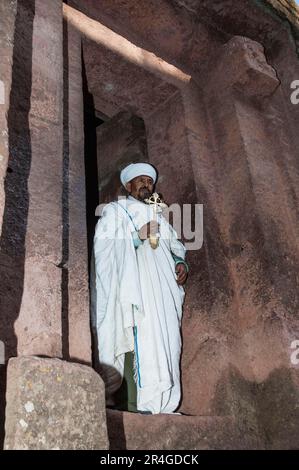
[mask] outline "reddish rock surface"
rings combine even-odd
[[[183,15],[202,14],[210,21],[210,32],[219,20],[223,34],[214,34],[213,48],[202,48],[202,57],[195,63],[186,48],[184,60],[172,62],[186,73],[194,72],[191,81],[181,86],[153,111],[150,107],[153,101],[136,100],[136,95],[127,95],[131,81],[124,89],[113,78],[113,71],[125,66],[108,52],[110,67],[97,67],[95,53],[87,40],[85,44],[85,53],[92,92],[108,111],[107,100],[119,112],[125,103],[145,120],[149,158],[160,170],[159,189],[170,202],[200,202],[204,204],[204,246],[200,252],[189,252],[189,260],[192,268],[187,290],[183,328],[184,345],[182,363],[183,399],[180,410],[197,415],[229,414],[240,416],[255,430],[260,429],[269,436],[268,441],[260,437],[263,446],[287,446],[285,423],[297,420],[291,415],[297,399],[296,370],[290,363],[290,343],[297,336],[298,324],[295,316],[298,309],[293,263],[298,263],[298,251],[295,240],[296,214],[294,203],[297,189],[293,182],[298,176],[294,144],[297,140],[291,124],[277,130],[283,137],[279,151],[269,123],[282,123],[279,116],[290,103],[289,96],[280,94],[296,74],[297,63],[291,44],[280,35],[281,47],[267,35],[274,24],[284,30],[279,15],[270,18],[269,11],[245,2],[242,6],[224,1],[216,12],[210,2],[179,2],[189,10]],[[123,3],[123,15],[117,17],[103,8],[97,9],[94,1],[79,7],[93,18],[100,20],[116,32],[134,43],[138,29],[137,45],[152,51],[164,60],[170,60],[171,49],[161,28],[158,42],[152,39],[153,29],[144,36],[141,20],[128,27],[133,18],[137,19],[139,10],[130,1]],[[293,406],[280,415],[278,410],[282,395],[271,403],[271,415],[279,415],[275,427],[271,419],[265,421],[269,388],[276,390],[284,375],[288,376],[286,388],[293,398]],[[289,63],[278,66],[275,51],[288,49]],[[173,1],[167,14],[160,10],[160,22],[167,16],[172,27],[175,23]],[[285,151],[289,153],[288,162],[294,171],[287,175],[282,168]],[[111,87],[110,101],[105,90],[105,83],[117,83],[116,94]],[[149,23],[157,12],[147,10],[145,21]],[[289,446],[296,445],[299,436],[295,433],[290,437]],[[286,209],[287,221],[283,222],[281,203]],[[144,83],[143,93],[147,100],[151,98]],[[282,84],[286,67],[290,78]],[[293,227],[287,237],[285,226]],[[129,73],[132,66],[127,60],[126,69]],[[283,292],[292,292],[287,301]],[[242,14],[248,21],[248,27],[241,18]],[[172,35],[173,44],[181,43]],[[126,20],[126,12],[130,12],[130,20]],[[289,179],[282,182],[282,173]],[[103,80],[95,82],[99,74]],[[292,123],[297,109],[293,109]],[[268,60],[274,54],[275,62]]]
[[[17,6],[17,1],[11,1],[9,7],[2,2],[0,6],[0,12],[1,18],[5,18],[5,22],[3,21],[1,26],[0,45],[2,53],[0,67],[1,74],[0,83],[0,127],[1,131],[0,136],[0,227],[2,224],[2,218],[4,209],[5,197],[4,185],[3,184],[6,171],[9,151],[8,132],[8,117],[7,113],[9,108],[9,99],[11,83],[13,55],[13,46],[14,24]]]
[[[61,3],[56,0],[47,8],[44,2],[18,2],[15,20],[11,90],[9,98],[8,124],[9,130],[9,151],[8,170],[5,180],[5,191],[6,195],[1,237],[1,284],[0,291],[2,320],[0,337],[5,343],[7,357],[19,354],[43,354],[51,356],[61,354],[61,271],[58,266],[61,260],[61,227],[62,223],[61,210],[62,175],[61,157],[62,153],[62,80],[63,76],[61,44],[62,40]]]
[[[91,364],[91,343],[89,309],[89,295],[88,256],[86,243],[87,237],[86,214],[86,187],[84,153],[83,85],[82,74],[81,38],[78,32],[64,22],[64,157],[63,165],[64,181],[63,206],[64,229],[63,234],[63,259],[62,263],[63,303],[64,330],[63,337],[68,339],[64,344],[63,357],[80,362]]]
[[[241,449],[256,449],[261,447],[261,442],[254,433],[252,429],[243,430],[240,424],[233,417],[227,416],[182,416],[174,414],[147,415],[107,410],[107,424],[110,446],[110,450],[192,450]]]
[[[119,171],[132,161],[148,161],[147,143],[144,123],[142,119],[127,112],[123,112],[117,114],[111,119],[97,127],[97,161],[99,189],[99,199],[101,203],[109,202],[116,199],[118,195],[125,195],[125,192],[120,190],[119,185]]]
[[[38,1],[10,3],[1,40],[4,52],[2,63],[6,101],[2,108],[9,113],[1,117],[0,154],[1,175],[5,174],[8,158],[8,171],[0,197],[4,203],[1,242],[1,309],[3,313],[0,339],[5,342],[7,358],[17,354],[45,354],[90,362],[90,339],[88,311],[87,238],[85,219],[87,154],[84,163],[82,86],[88,92],[97,114],[105,117],[106,123],[96,131],[105,148],[98,147],[98,172],[106,200],[118,193],[116,170],[110,158],[122,159],[131,145],[124,136],[135,134],[131,119],[137,119],[144,126],[147,152],[141,153],[159,168],[159,189],[169,203],[201,203],[204,207],[204,241],[202,249],[187,254],[191,269],[188,283],[183,321],[182,396],[181,410],[195,417],[148,417],[111,414],[112,443],[118,442],[115,423],[123,419],[129,448],[142,446],[141,438],[134,437],[134,426],[146,429],[146,420],[172,428],[169,445],[188,447],[181,432],[192,419],[192,445],[204,446],[203,437],[207,428],[208,448],[254,446],[270,448],[298,448],[298,367],[290,362],[291,342],[299,338],[298,307],[298,188],[299,106],[291,103],[291,83],[299,78],[298,53],[298,11],[293,3],[285,0],[253,1],[164,0],[158,3],[153,0],[102,0],[73,0],[63,5],[59,0],[49,3]],[[124,116],[129,116],[124,132],[117,129],[113,143],[113,126]],[[159,445],[152,435],[146,434],[145,446]],[[239,429],[248,431],[249,441],[235,430]],[[213,431],[219,422],[220,434],[213,440]],[[231,441],[225,433],[225,422],[230,430]],[[63,41],[62,13],[66,21]]]

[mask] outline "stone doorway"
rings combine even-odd
[[[155,62],[146,67],[141,63],[133,63],[120,51],[115,52],[109,47],[82,34],[72,26],[71,20],[67,23],[68,35],[68,43],[73,46],[81,40],[82,50],[80,61],[78,52],[75,57],[81,65],[83,72],[83,92],[85,127],[85,161],[87,205],[87,225],[89,261],[95,224],[94,210],[98,203],[109,202],[124,193],[119,181],[119,169],[131,161],[150,161],[157,166],[160,174],[159,189],[169,203],[176,202],[191,202],[196,200],[196,192],[188,144],[185,133],[183,98],[178,89],[179,78],[175,76],[180,71],[170,70],[175,75],[168,81],[154,69],[160,66]],[[69,63],[69,71],[75,70],[75,64]],[[69,53],[68,61],[72,60],[74,53]],[[71,83],[76,83],[76,78],[72,75]],[[88,200],[88,192],[93,193]],[[179,163],[179,174],[176,168]]]
[[[127,116],[142,118],[145,129],[147,154],[148,160],[158,167],[160,175],[159,188],[168,202],[188,203],[203,202],[205,206],[205,244],[203,250],[188,254],[193,273],[188,286],[183,325],[184,346],[182,363],[183,399],[181,410],[194,416],[220,417],[224,429],[227,424],[226,418],[245,413],[242,403],[244,399],[252,442],[259,442],[259,411],[262,407],[263,391],[255,384],[267,378],[275,363],[280,370],[281,358],[287,369],[282,330],[282,326],[273,327],[271,334],[263,333],[260,337],[260,325],[271,313],[271,288],[269,282],[275,268],[267,263],[267,251],[258,243],[261,237],[269,238],[268,226],[258,217],[267,210],[260,192],[263,185],[258,172],[254,171],[259,165],[250,149],[254,148],[254,154],[267,159],[274,180],[279,180],[271,155],[272,151],[277,155],[267,115],[271,108],[279,118],[281,98],[276,91],[279,84],[275,70],[267,62],[263,49],[259,43],[245,37],[220,35],[211,28],[199,27],[205,46],[200,50],[201,58],[197,64],[198,44],[188,65],[169,48],[161,54],[157,42],[152,53],[151,44],[143,38],[141,30],[132,34],[120,26],[114,28],[114,20],[98,12],[93,2],[89,2],[90,12],[86,13],[80,1],[71,2],[78,10],[65,7],[65,17],[68,25],[69,43],[73,45],[69,55],[71,71],[83,59],[88,89],[93,97],[95,109],[111,119],[98,126],[97,134],[109,150],[109,138],[105,143],[105,125],[107,136],[115,123]],[[98,179],[103,195],[107,200],[117,192],[117,179],[107,159],[101,175],[98,157]],[[273,351],[273,361],[269,362],[266,355],[257,357],[255,350],[260,350],[262,344]],[[283,140],[293,141],[295,135],[285,129]],[[239,221],[244,219],[244,212],[249,233]],[[295,246],[295,239],[289,238],[289,249]],[[77,55],[73,57],[75,44],[80,44]],[[269,294],[268,299],[258,296],[261,291]],[[288,373],[290,386],[294,385],[292,373]],[[249,273],[244,266],[248,263],[254,268]],[[280,220],[281,214],[272,213],[273,219]],[[256,134],[262,143],[260,148],[256,141]],[[270,336],[276,338],[274,350]],[[256,290],[247,287],[253,285],[261,286]],[[295,282],[292,276],[290,287]]]

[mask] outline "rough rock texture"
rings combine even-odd
[[[12,74],[14,27],[17,9],[17,1],[11,1],[8,6],[6,2],[0,2],[0,15],[1,21],[0,42],[1,53],[0,66],[0,233],[2,229],[2,224],[5,202],[5,177],[7,169],[7,165],[9,156],[9,138],[8,134],[9,120],[8,110],[9,108]],[[0,448],[2,446],[4,431],[4,419],[6,372],[5,367],[1,362],[0,367]],[[7,344],[3,341],[8,337],[2,333],[4,324],[0,330],[1,349],[6,357],[7,353]],[[10,264],[11,260],[7,263],[3,259],[0,263],[1,283],[5,283],[5,278],[2,274],[5,269],[1,268],[2,263],[5,266]],[[3,301],[0,300],[0,315],[3,320]],[[12,294],[11,300],[15,297]],[[4,294],[7,295],[7,290]]]
[[[191,204],[196,202],[196,198],[194,178],[187,137],[185,126],[185,121],[184,108],[181,94],[177,92],[174,96],[165,103],[161,104],[154,114],[144,119],[147,131],[147,138],[150,161],[159,169],[159,188],[167,204],[177,203],[180,204],[187,203]]]
[[[297,388],[298,372],[290,362],[290,342],[298,336],[298,303],[296,274],[298,263],[298,251],[295,233],[297,229],[295,202],[297,189],[286,168],[286,155],[294,178],[298,179],[298,168],[291,126],[282,125],[283,120],[277,113],[286,107],[279,84],[280,73],[267,65],[262,48],[251,40],[235,37],[224,46],[209,74],[202,78],[200,89],[193,85],[183,91],[187,132],[198,197],[204,205],[204,245],[200,252],[189,253],[193,274],[188,285],[183,330],[184,347],[182,360],[183,386],[182,411],[194,414],[220,414],[224,412],[244,417],[253,428],[265,433],[265,447],[276,448],[298,447],[299,435],[290,430],[296,429],[298,392]],[[280,387],[294,398],[290,407],[285,407],[272,433],[271,427],[274,423],[260,418],[279,414],[277,391]],[[272,387],[277,400],[268,403],[264,390]],[[284,436],[286,422],[290,422],[289,444]],[[273,126],[284,136],[277,141]],[[273,102],[280,103],[274,112]]]
[[[182,8],[179,2],[166,0],[160,1],[158,6],[156,0],[141,0],[137,3],[133,0],[119,1],[102,0],[100,9],[96,0],[71,0],[69,4],[74,6],[91,18],[96,20],[127,39],[135,45],[153,53],[170,64],[175,65],[187,73],[193,70],[200,70],[202,62],[216,49],[219,42],[219,36],[214,34],[212,30],[208,28],[205,22],[197,21],[194,17],[186,8]],[[196,4],[203,3],[195,0]]]
[[[246,432],[250,441],[267,448],[298,448],[298,367],[290,363],[290,343],[299,337],[298,308],[298,202],[299,196],[298,135],[299,106],[291,103],[291,83],[299,77],[297,11],[293,3],[285,1],[183,0],[102,0],[71,0],[62,8],[61,1],[25,1],[19,0],[13,37],[13,26],[16,4],[10,1],[4,33],[4,80],[6,97],[11,87],[8,113],[1,144],[5,165],[9,154],[8,170],[5,182],[5,204],[1,242],[1,303],[2,323],[0,339],[4,339],[8,356],[24,353],[59,355],[89,361],[89,337],[87,327],[87,275],[80,270],[86,270],[85,196],[82,141],[81,46],[83,61],[83,85],[91,97],[97,113],[112,119],[106,127],[113,128],[113,118],[128,113],[144,120],[149,160],[160,169],[159,189],[168,202],[204,204],[204,243],[202,249],[187,254],[191,266],[183,318],[182,397],[181,410],[189,414],[222,417],[239,425],[242,434],[232,433],[236,446],[250,445],[241,435]],[[99,147],[99,176],[113,172],[110,151],[103,155]],[[62,11],[69,27],[64,38],[64,106],[62,110]],[[110,188],[105,187],[105,198],[113,197],[118,191],[115,177]],[[124,153],[129,145],[116,137],[117,155]],[[139,418],[129,415],[125,420],[129,428]],[[64,127],[64,150],[62,154],[62,123]],[[10,70],[13,43],[13,66]],[[114,146],[107,141],[106,149]],[[82,343],[78,344],[82,328]]]
[[[202,450],[229,449],[256,449],[261,448],[261,442],[252,432],[244,432],[239,424],[234,418],[227,416],[187,416],[160,414],[162,415],[144,415],[111,410],[107,410],[107,426],[111,450],[120,450],[124,449],[133,450]]]
[[[0,339],[5,342],[6,358],[20,354],[39,354],[51,356],[61,356],[87,362],[91,361],[86,234],[82,77],[81,52],[81,37],[75,31],[67,41],[68,30],[64,31],[65,58],[63,52],[62,0],[55,0],[48,5],[41,0],[10,2],[9,7],[1,17],[5,18],[4,27],[0,34],[4,53],[2,64],[5,96],[4,111],[8,110],[7,114],[1,114],[1,175],[7,170],[0,202],[5,198],[5,205],[0,203],[3,219],[0,246],[0,269],[1,275],[0,304],[3,321],[0,326]],[[66,130],[63,138],[63,124]]]
[[[95,26],[91,36],[84,28],[84,55],[88,80],[98,110],[113,116],[124,109],[132,110],[144,119],[147,136],[149,160],[158,166],[160,173],[159,189],[169,202],[199,202],[204,204],[204,244],[202,250],[188,253],[191,270],[187,291],[183,324],[183,346],[182,369],[183,395],[181,410],[194,415],[233,415],[246,422],[252,435],[259,436],[260,446],[272,448],[298,447],[299,435],[291,430],[287,439],[286,423],[290,422],[290,429],[296,426],[297,370],[290,362],[290,344],[298,335],[298,300],[296,282],[299,261],[297,242],[298,161],[295,148],[299,145],[294,123],[299,109],[290,103],[290,84],[298,75],[295,40],[286,21],[263,2],[209,2],[177,1],[161,2],[159,8],[153,8],[152,2],[123,1],[121,16],[118,2],[102,2],[100,10],[92,0],[83,3],[78,0],[71,2],[91,18],[99,21],[116,33],[108,46]],[[123,39],[125,50],[130,50],[127,40],[144,50],[145,57],[148,50],[191,77],[176,84],[165,72],[164,80],[173,87],[156,106],[156,93],[149,92],[154,75],[163,83],[163,78],[152,61],[152,73],[143,75],[143,65],[120,51]],[[292,405],[284,408],[284,414],[277,411],[285,393],[290,393]],[[136,76],[136,94],[132,93],[132,74]],[[271,387],[277,399],[268,402]],[[191,22],[193,26],[190,36],[184,34]],[[269,416],[280,416],[275,422]],[[285,392],[276,394],[280,387]],[[136,63],[141,70],[136,73]],[[197,49],[196,61],[193,51]]]
[[[96,109],[101,110],[105,114],[110,117],[125,109],[142,117],[153,113],[157,107],[176,91],[173,84],[162,80],[157,76],[153,72],[128,61],[126,57],[118,56],[112,51],[108,50],[101,45],[92,42],[88,39],[83,41],[83,48],[85,52],[85,64],[89,90],[93,93]],[[149,93],[144,95],[144,89],[145,83]],[[153,63],[153,68],[157,64]],[[99,83],[103,84],[99,87]]]
[[[164,0],[159,2],[159,9],[155,0],[140,0],[137,5],[135,0],[102,0],[100,9],[96,0],[70,0],[68,4],[73,5],[89,17],[98,21],[138,46],[152,52],[168,62],[195,76],[201,73],[203,64],[209,63],[209,58],[217,52],[218,45],[227,41],[234,35],[244,35],[270,46],[274,39],[279,41],[280,28],[287,29],[288,25],[287,19],[294,25],[294,35],[298,29],[298,9],[293,0],[243,0],[239,2],[232,0],[219,0],[211,2],[210,0]]]
[[[1,282],[0,293],[1,315],[0,338],[5,342],[7,358],[18,354],[30,354],[61,355],[61,271],[58,266],[61,259],[61,243],[62,131],[62,40],[61,1],[55,0],[48,6],[42,0],[23,2],[18,2],[14,28],[12,73],[8,115],[9,147],[9,156],[7,172],[5,180],[5,204],[0,245],[1,251],[0,258]]]
[[[9,99],[12,74],[13,47],[14,24],[17,8],[17,0],[9,2],[9,6],[5,2],[1,2],[0,7],[0,15],[1,19],[5,18],[5,21],[1,20],[1,25],[0,44],[1,50],[0,73],[0,127],[1,131],[0,136],[0,228],[2,225],[2,219],[4,207],[4,201],[5,197],[3,185],[6,171],[9,151],[8,132],[8,117],[7,113],[9,106]]]
[[[62,261],[63,309],[63,337],[68,339],[68,343],[64,340],[63,347],[63,357],[75,361],[91,363],[91,342],[89,309],[88,270],[86,211],[86,202],[84,150],[83,91],[82,75],[81,38],[79,33],[70,25],[64,23],[64,141],[63,174],[64,181],[63,190],[63,257]]]
[[[5,449],[22,450],[31,449],[35,450],[52,449],[62,450],[67,449],[81,450],[108,449],[104,390],[104,386],[100,377],[90,367],[54,359],[45,359],[34,357],[20,357],[10,359],[8,367],[7,388],[6,426]]]
[[[98,163],[99,199],[101,203],[110,201],[115,199],[118,194],[120,194],[119,187],[119,169],[132,162],[143,161],[148,160],[146,136],[144,123],[142,119],[135,116],[128,112],[123,112],[118,114],[97,128],[97,155]]]

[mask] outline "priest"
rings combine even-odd
[[[93,324],[96,331],[101,372],[106,388],[107,405],[113,405],[119,409],[144,413],[173,413],[178,407],[181,396],[180,369],[182,308],[184,299],[183,285],[187,278],[188,266],[185,260],[185,248],[179,240],[175,231],[161,213],[156,214],[154,204],[147,203],[152,195],[157,178],[156,168],[147,163],[132,163],[122,170],[120,176],[121,182],[128,192],[128,197],[108,204],[104,208],[96,227],[94,239],[95,303]],[[158,243],[154,248],[151,239],[158,236]]]

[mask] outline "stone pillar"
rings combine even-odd
[[[1,229],[3,212],[5,203],[4,182],[8,159],[8,122],[7,115],[9,107],[9,101],[12,73],[13,50],[14,38],[14,27],[17,9],[17,0],[10,2],[8,6],[5,2],[1,2],[0,7],[1,26],[0,43],[1,52],[0,67],[0,127],[1,131],[0,136],[0,231]]]
[[[197,202],[203,204],[203,245],[200,250],[187,252],[188,261],[190,266],[190,273],[186,288],[186,306],[184,310],[182,326],[183,335],[182,374],[183,398],[181,408],[183,412],[201,415],[212,415],[217,414],[213,408],[213,402],[216,391],[217,384],[229,362],[228,356],[229,350],[227,341],[234,321],[231,317],[230,308],[232,303],[233,287],[230,272],[220,225],[221,215],[219,201],[224,198],[226,193],[222,192],[219,182],[221,171],[217,169],[221,161],[220,152],[216,145],[213,132],[210,127],[210,117],[205,106],[204,98],[206,91],[201,89],[193,80],[182,92],[184,111],[185,131],[192,165]]]
[[[105,397],[104,384],[99,375],[89,367],[55,359],[47,359],[35,357],[11,358],[8,365],[7,386],[7,400],[5,430],[5,450],[92,450],[107,449],[109,446],[106,423]]]
[[[199,88],[193,82],[183,93],[189,144],[199,198],[204,205],[204,246],[197,263],[201,268],[192,281],[189,292],[195,301],[189,318],[185,318],[183,368],[184,399],[182,409],[197,414],[235,414],[246,419],[253,431],[271,436],[266,445],[276,447],[290,447],[298,441],[298,435],[287,430],[287,423],[299,419],[293,416],[298,395],[296,369],[290,365],[290,348],[292,336],[299,329],[294,316],[298,309],[296,291],[296,274],[298,270],[298,248],[296,244],[296,214],[288,172],[291,168],[287,143],[292,141],[283,120],[271,122],[271,101],[280,93],[279,84],[275,71],[267,63],[261,45],[245,38],[235,37],[224,46],[213,69],[202,81]],[[282,127],[285,138],[277,141],[272,125]],[[269,393],[274,397],[269,413]],[[276,414],[276,420],[269,419]]]
[[[62,79],[62,0],[55,0],[49,3],[42,0],[30,1],[19,0],[17,6],[14,33],[11,87],[7,121],[9,134],[8,147],[9,153],[8,170],[5,181],[5,203],[0,248],[1,288],[0,292],[2,317],[0,336],[6,347],[6,357],[32,353],[53,356],[61,356],[61,270],[59,266],[62,254]]]
[[[68,344],[64,344],[63,357],[86,363],[91,363],[91,341],[89,303],[87,231],[86,218],[86,200],[84,154],[84,128],[82,74],[81,45],[81,36],[71,25],[64,22],[64,171],[63,217],[64,221],[63,246],[63,284],[62,288],[63,302],[63,333],[68,336]]]
[[[294,102],[294,97],[298,97],[298,86],[294,90],[294,82],[299,79],[298,47],[288,29],[282,26],[276,33],[275,39],[267,50],[267,56],[268,60],[276,71],[281,85],[275,94],[271,98],[267,106],[267,113],[268,123],[276,140],[280,144],[276,148],[278,154],[280,153],[280,160],[284,154],[284,175],[290,188],[289,190],[293,195],[293,202],[298,208],[299,192],[299,184],[298,186],[299,172],[298,156],[299,140],[298,126],[299,118],[299,103]],[[293,83],[293,88],[290,87]]]
[[[12,76],[12,67],[14,51],[14,42],[15,24],[17,16],[17,0],[9,2],[0,2],[0,16],[1,20],[0,41],[1,58],[0,59],[0,233],[1,235],[5,201],[5,178],[9,156],[9,137],[8,133],[9,127],[9,116],[8,114],[10,99]],[[3,275],[7,268],[13,260],[13,258],[3,257],[0,252],[0,274],[2,287],[0,287],[0,313],[1,317],[0,336],[0,349],[1,353],[0,360],[0,448],[2,448],[4,435],[4,418],[5,398],[6,376],[5,357],[9,355],[8,340],[10,340],[10,345],[15,351],[15,337],[10,324],[10,334],[8,334],[6,325],[7,320],[4,316],[5,307],[4,296],[8,295],[6,279]],[[4,248],[1,236],[1,243],[0,247]]]

